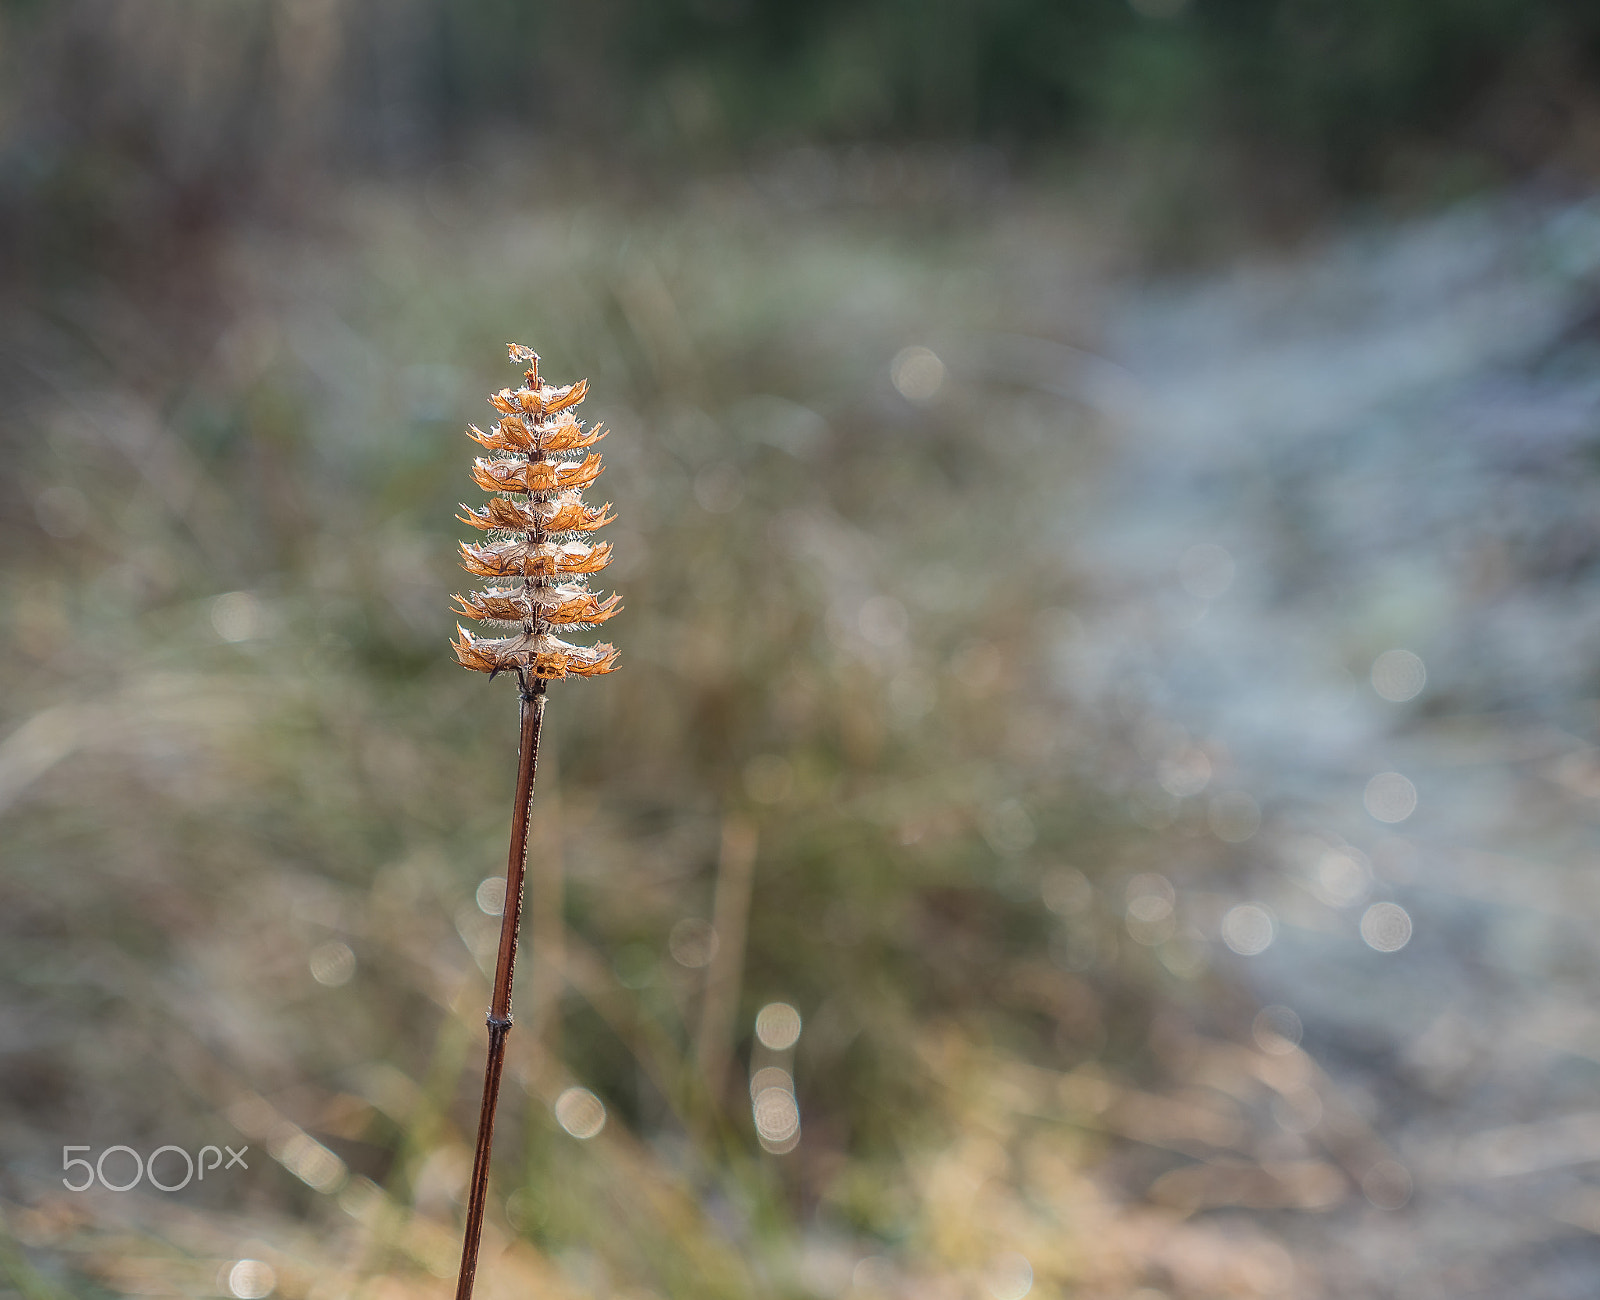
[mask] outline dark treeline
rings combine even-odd
[[[1134,140],[1173,149],[1232,150],[1307,178],[1323,192],[1365,193],[1391,186],[1419,156],[1446,157],[1468,184],[1516,175],[1555,161],[1580,167],[1600,38],[1600,7],[1577,0],[936,0],[827,0],[803,6],[767,0],[612,0],[581,4],[475,0],[79,0],[9,0],[0,7],[5,102],[0,135],[0,196],[13,255],[37,256],[111,228],[192,230],[231,205],[295,196],[295,178],[322,168],[405,169],[459,156],[464,141],[494,127],[587,144],[639,171],[714,163],[804,143],[984,141],[1031,161]]]

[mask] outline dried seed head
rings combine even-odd
[[[463,505],[460,521],[485,532],[502,534],[481,545],[461,542],[461,563],[469,573],[505,582],[455,599],[457,613],[478,621],[508,625],[514,634],[500,638],[479,637],[461,627],[452,646],[461,665],[483,672],[514,671],[527,679],[601,675],[616,669],[619,654],[612,645],[577,646],[555,638],[552,628],[575,629],[602,623],[620,611],[620,597],[589,591],[586,576],[604,568],[611,560],[611,544],[578,540],[613,520],[609,505],[587,506],[580,493],[602,473],[601,457],[593,452],[572,460],[606,435],[601,426],[586,430],[570,409],[585,400],[587,380],[557,388],[540,379],[538,355],[523,345],[509,344],[510,360],[527,365],[523,386],[490,395],[489,402],[502,417],[489,432],[471,425],[467,436],[497,455],[474,460],[471,477],[484,490],[498,494],[477,509]]]

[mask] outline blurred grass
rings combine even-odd
[[[442,197],[367,183],[326,190],[315,238],[246,222],[216,249],[212,315],[170,328],[106,281],[13,320],[6,438],[27,515],[10,515],[4,585],[4,978],[13,990],[3,1121],[14,1230],[55,1285],[76,1293],[212,1289],[218,1259],[267,1259],[285,1296],[435,1294],[454,1267],[494,923],[472,900],[503,860],[514,742],[513,689],[459,671],[446,651],[456,501],[471,498],[461,428],[506,378],[504,340],[539,346],[552,377],[592,379],[588,414],[611,425],[603,495],[617,503],[620,675],[556,689],[535,827],[533,912],[498,1148],[485,1289],[567,1295],[965,1294],[1017,1252],[1031,1260],[1038,1294],[1120,1295],[1140,1283],[1207,1295],[1288,1295],[1289,1257],[1257,1231],[1180,1226],[1207,1189],[1137,1208],[1122,1203],[1186,1153],[1244,1147],[1275,1086],[1228,1056],[1238,1107],[1139,1100],[1188,1057],[1193,1028],[1236,1036],[1254,1011],[1209,982],[1197,940],[1127,941],[1121,884],[1140,870],[1227,873],[1227,852],[1191,817],[1150,832],[1119,719],[1086,715],[1053,685],[1052,658],[1087,580],[1071,559],[1072,515],[1113,427],[1106,398],[1063,342],[1092,343],[1094,296],[1117,252],[1047,206],[817,212],[738,178],[704,185],[675,206],[635,207],[607,192],[552,202],[534,169]],[[668,936],[683,918],[708,918],[726,826],[752,827],[757,851],[731,1079],[709,1089],[694,1053],[706,972],[673,961]],[[52,1192],[55,1145],[223,1141],[242,1135],[274,1162],[171,1198]],[[756,1009],[781,998],[806,1020],[794,1063],[803,1137],[791,1155],[764,1154],[753,1132],[743,1070],[774,1059],[750,1037]],[[1314,1202],[1344,1176],[1317,1161],[1265,1175],[1264,1204]],[[572,1084],[595,1091],[610,1119],[592,1142],[563,1133],[550,1106]],[[946,369],[933,391],[891,381],[905,347],[927,346]],[[1145,1154],[1096,1174],[1117,1132]]]

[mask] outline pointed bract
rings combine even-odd
[[[467,436],[490,450],[526,453],[535,449],[547,452],[559,452],[579,450],[591,447],[606,436],[608,430],[598,425],[588,430],[568,411],[550,419],[535,420],[519,415],[505,415],[492,431],[486,432],[475,425],[469,426]]]
[[[453,596],[458,614],[480,621],[520,623],[536,617],[552,625],[597,624],[608,620],[621,610],[620,596],[614,594],[602,599],[598,594],[574,585],[565,584],[531,589],[509,588],[491,588],[465,596]]]
[[[516,390],[504,389],[488,398],[492,405],[503,414],[524,414],[536,416],[550,415],[565,410],[582,402],[587,394],[587,380],[582,380],[575,384],[558,388],[547,385],[532,387],[525,386]]]
[[[573,645],[548,635],[523,635],[499,639],[479,638],[458,625],[458,638],[451,643],[459,662],[470,669],[491,673],[523,668],[540,677],[554,679],[571,675],[582,676],[600,675],[615,670],[619,657],[615,647],[606,643],[588,647]]]
[[[582,543],[531,543],[524,540],[480,546],[461,542],[462,568],[475,575],[489,577],[521,576],[528,578],[594,573],[609,565],[612,547],[608,542],[592,547]]]
[[[472,475],[475,482],[486,491],[521,492],[539,495],[570,489],[581,489],[590,485],[603,470],[601,457],[595,452],[580,462],[557,461],[545,459],[517,460],[476,458],[473,463]]]
[[[463,504],[457,520],[484,531],[495,529],[522,532],[541,530],[553,534],[593,531],[613,521],[615,516],[610,513],[610,502],[598,507],[588,507],[576,490],[545,500],[522,501],[509,497],[495,497],[487,501],[481,509],[474,510]]]

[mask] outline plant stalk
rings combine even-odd
[[[470,1300],[474,1284],[485,1209],[494,1124],[505,1054],[505,1041],[512,1024],[511,999],[527,859],[528,831],[541,726],[546,697],[546,681],[522,679],[518,774],[507,867],[505,897],[491,1004],[487,1015],[488,1052],[456,1300]]]

